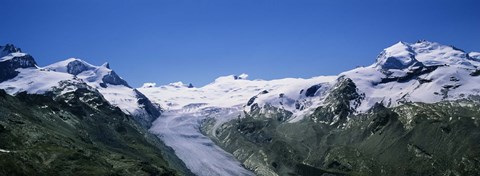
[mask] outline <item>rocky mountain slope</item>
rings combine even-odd
[[[313,106],[298,106],[292,111],[281,103],[285,97],[265,94],[254,96],[254,100],[246,104],[245,117],[216,127],[214,122],[207,122],[203,130],[222,147],[232,153],[248,167],[261,175],[285,175],[290,174],[311,175],[479,175],[480,158],[479,99],[480,81],[477,74],[479,63],[475,53],[468,53],[453,47],[425,41],[412,44],[400,42],[384,50],[371,66],[358,68],[340,74],[336,80],[327,84],[319,84],[311,87],[317,103]],[[328,85],[327,89],[316,89]],[[303,111],[301,118],[297,115]],[[302,98],[294,100],[298,103]],[[305,90],[299,90],[301,95]]]
[[[467,99],[480,95],[478,71],[480,65],[480,61],[476,52],[467,53],[457,48],[427,41],[419,41],[415,43],[400,42],[382,51],[373,64],[366,67],[361,67],[339,74],[336,79],[327,83],[320,83],[307,89],[297,89],[297,94],[292,95],[284,92],[275,92],[275,94],[263,94],[256,97],[245,109],[247,113],[254,109],[266,106],[273,106],[293,113],[291,120],[296,121],[308,114],[312,114],[320,106],[329,106],[329,95],[339,91],[335,90],[341,87],[343,81],[349,81],[354,87],[350,92],[357,95],[346,102],[352,113],[366,112],[378,102],[387,107],[394,107],[407,102],[418,102],[433,103],[448,100]],[[302,94],[314,96],[313,103],[302,103],[306,101]],[[284,102],[295,102],[289,104]]]
[[[51,173],[64,165],[51,165],[50,159],[66,161],[65,174],[77,173],[83,169],[100,167],[91,173],[146,174],[191,174],[188,170],[197,175],[445,175],[478,175],[480,166],[480,130],[479,125],[480,111],[480,53],[463,51],[455,47],[427,41],[412,43],[400,42],[382,51],[372,65],[353,69],[334,76],[320,76],[307,79],[291,78],[272,80],[249,80],[246,74],[219,77],[212,83],[202,87],[196,87],[179,82],[161,86],[149,82],[137,89],[132,88],[107,65],[95,66],[74,58],[40,68],[33,58],[12,45],[0,47],[0,88],[6,91],[1,95],[10,101],[3,102],[6,115],[1,120],[0,139],[16,141],[0,145],[0,153],[10,157],[21,168],[42,168],[42,173]],[[78,154],[98,164],[73,166],[78,159],[68,160],[70,152],[80,147],[83,153]],[[66,153],[47,151],[48,155],[28,153],[23,147],[43,149],[53,146],[64,146]],[[19,163],[33,158],[37,161],[31,166],[24,166]],[[1,172],[31,173],[18,168]],[[162,141],[153,138],[145,131],[144,127],[151,127],[149,131]],[[27,104],[32,105],[22,113],[18,108]],[[36,140],[37,135],[44,136],[50,140]],[[48,99],[46,107],[40,103],[43,99]],[[32,132],[22,129],[43,129]],[[36,163],[42,163],[49,167],[43,168]],[[19,128],[26,123],[30,128]],[[162,142],[174,150],[169,150]],[[103,168],[112,166],[108,171]]]
[[[112,70],[106,64],[100,67],[94,66],[78,59],[70,59],[45,67],[39,67],[33,58],[12,45],[1,46],[0,73],[0,112],[0,175],[191,175],[191,173],[174,153],[174,151],[157,138],[149,133],[145,127],[150,126],[151,122],[160,115],[158,107],[149,101],[143,94],[132,88]]]
[[[128,83],[119,76],[110,68],[108,62],[100,66],[94,66],[80,59],[72,58],[43,67],[38,66],[32,56],[10,44],[0,48],[2,52],[0,60],[0,89],[4,89],[8,93],[12,95],[22,92],[26,92],[30,94],[43,94],[54,89],[63,88],[62,94],[78,89],[74,85],[85,83],[89,86],[99,91],[106,100],[111,104],[118,107],[126,113],[135,117],[144,126],[149,127],[153,121],[161,114],[161,110],[159,106],[153,103],[141,93],[128,85]],[[59,84],[68,82],[69,86]]]
[[[189,173],[181,161],[177,159],[171,150],[155,137],[151,135],[130,116],[123,113],[119,108],[112,106],[103,98],[99,92],[86,88],[80,88],[67,93],[49,92],[45,95],[28,94],[24,92],[12,96],[0,89],[0,141],[0,175],[185,175]]]
[[[332,80],[332,77],[320,77],[309,79],[286,79],[270,81],[258,80],[248,80],[246,73],[238,76],[231,75],[218,78],[211,84],[201,87],[190,87],[182,83],[174,83],[163,86],[156,86],[152,83],[147,83],[143,87],[138,89],[153,101],[161,104],[165,111],[162,116],[155,121],[150,131],[160,137],[166,144],[174,149],[176,153],[186,164],[188,168],[198,175],[253,175],[253,173],[245,168],[230,154],[216,146],[214,142],[201,132],[200,127],[207,119],[214,119],[217,125],[224,123],[237,118],[243,107],[248,100],[259,92],[264,93],[265,89],[274,90],[272,89],[289,90],[304,86]],[[201,158],[199,160],[191,158]]]
[[[182,84],[172,84],[158,87],[153,84],[147,84],[139,90],[149,98],[175,113],[183,112],[189,113],[188,117],[200,119],[193,124],[202,130],[190,130],[197,135],[206,135],[219,145],[238,159],[249,169],[260,175],[284,175],[289,174],[312,175],[332,174],[341,175],[402,175],[449,174],[458,175],[479,173],[475,168],[479,166],[478,153],[478,106],[480,81],[478,75],[480,63],[479,54],[475,52],[467,53],[457,48],[427,41],[419,41],[415,43],[400,42],[382,51],[373,64],[365,67],[359,67],[336,76],[318,77],[308,79],[248,80],[246,75],[220,77],[214,82],[203,87],[188,87]],[[188,118],[179,115],[174,122],[180,124]],[[155,125],[163,126],[161,121]]]
[[[392,108],[387,108],[380,104],[375,105],[372,109],[365,113],[348,116],[349,120],[343,128],[325,123],[316,123],[315,118],[321,118],[323,114],[316,114],[296,123],[282,123],[278,118],[283,118],[285,114],[276,114],[275,118],[269,118],[262,115],[250,116],[229,122],[215,128],[212,122],[207,122],[202,129],[223,148],[233,154],[248,167],[260,175],[426,175],[479,175],[480,157],[479,103],[470,101],[449,101],[431,104],[421,103],[408,103]]]

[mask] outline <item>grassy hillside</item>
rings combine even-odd
[[[480,104],[468,101],[459,101],[457,102],[442,102],[433,104],[411,103],[394,108],[386,108],[380,105],[373,108],[370,112],[358,115],[350,115],[344,124],[333,124],[317,123],[316,119],[322,119],[322,113],[316,113],[300,122],[296,123],[285,123],[277,118],[266,118],[262,114],[251,115],[225,124],[215,131],[210,130],[209,121],[203,130],[226,150],[232,153],[249,168],[262,175],[410,175],[480,175],[480,169]],[[280,116],[286,113],[268,114],[268,117]]]
[[[12,97],[0,89],[0,150],[0,175],[189,175],[190,173],[181,161],[174,155],[172,150],[164,145],[155,137],[149,134],[135,122],[131,116],[127,116],[119,109],[109,105],[98,93],[84,89],[79,89],[74,92],[68,93],[54,99],[50,96],[40,95],[30,95],[22,93]]]

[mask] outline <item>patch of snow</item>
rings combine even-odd
[[[0,148],[0,152],[5,153],[10,153],[12,151],[1,149]]]
[[[0,58],[0,62],[2,62],[10,60],[16,57],[22,57],[28,55],[25,53],[15,52],[17,53],[11,53],[7,55]]]
[[[140,88],[152,88],[156,86],[156,83],[144,83],[142,87]]]
[[[107,100],[113,105],[118,107],[123,111],[128,114],[134,114],[141,113],[138,111],[144,111],[140,109],[140,105],[138,104],[138,100],[136,92],[132,89],[122,85],[110,85],[106,88],[98,87],[97,89],[104,97]]]
[[[168,84],[169,86],[177,88],[187,87],[187,85],[180,81],[178,82],[176,82]]]
[[[241,74],[237,77],[240,79],[247,79],[249,75],[244,73]]]
[[[480,52],[470,52],[468,55],[470,58],[476,61],[480,61]]]

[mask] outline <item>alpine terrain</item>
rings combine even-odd
[[[415,43],[400,42],[383,50],[372,65],[353,69],[334,76],[321,76],[308,79],[290,78],[266,81],[262,80],[248,80],[246,74],[221,77],[203,87],[192,87],[180,82],[157,87],[154,83],[147,83],[139,90],[153,101],[161,105],[165,110],[163,116],[155,121],[150,131],[158,136],[176,151],[180,158],[195,172],[210,176],[212,172],[202,173],[207,168],[217,171],[218,175],[237,175],[230,172],[246,174],[243,170],[237,170],[227,164],[223,165],[223,158],[212,153],[230,153],[242,163],[244,167],[258,175],[480,175],[480,132],[479,128],[480,72],[480,53],[473,52],[467,53],[455,47],[427,41],[419,41]],[[218,149],[213,143],[219,146],[224,150]],[[198,157],[203,160],[191,160]]]
[[[152,121],[160,115],[161,109],[136,90],[132,88],[112,70],[105,64],[101,66],[94,66],[78,59],[70,59],[44,67],[39,67],[32,56],[10,44],[5,46],[0,46],[1,55],[0,64],[0,131],[0,175],[190,175],[191,173],[179,159],[174,155],[174,151],[157,138],[147,132],[146,127],[150,126]]]
[[[96,66],[79,59],[73,58],[46,66],[38,66],[33,57],[10,44],[0,47],[0,175],[79,175],[273,175],[480,175],[480,53],[464,51],[455,47],[422,40],[415,43],[399,42],[383,50],[372,65],[356,68],[336,75],[307,78],[288,78],[272,80],[249,80],[247,74],[223,76],[204,86],[200,87],[179,82],[158,86],[154,83],[145,83],[141,88],[133,88],[106,64]]]

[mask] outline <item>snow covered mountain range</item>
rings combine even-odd
[[[8,93],[12,95],[22,92],[26,92],[30,94],[44,94],[50,92],[56,92],[63,94],[76,90],[80,86],[86,86],[101,93],[106,100],[111,104],[118,107],[127,114],[133,115],[136,118],[144,125],[148,126],[160,115],[161,111],[159,106],[153,103],[141,93],[128,85],[128,83],[119,76],[110,68],[108,62],[100,66],[94,66],[80,59],[72,58],[43,67],[38,66],[32,56],[10,44],[5,46],[0,46],[1,55],[0,64],[0,89],[4,89]]]
[[[372,65],[353,69],[342,73],[336,76],[323,76],[306,79],[298,78],[289,78],[274,80],[248,80],[248,75],[244,74],[237,76],[232,75],[217,78],[214,82],[202,87],[196,87],[188,86],[180,82],[156,87],[154,83],[147,83],[137,90],[129,86],[127,82],[117,75],[106,63],[101,66],[95,66],[79,59],[72,58],[43,67],[38,66],[32,56],[9,44],[0,48],[0,82],[0,88],[5,90],[10,94],[14,94],[24,91],[34,94],[41,94],[60,86],[60,82],[84,83],[100,92],[112,104],[119,107],[125,112],[131,114],[149,114],[153,116],[160,115],[159,107],[150,102],[142,93],[167,110],[178,109],[184,109],[190,107],[225,107],[244,106],[245,112],[250,112],[252,108],[270,106],[277,107],[293,113],[293,117],[299,117],[311,112],[317,107],[325,103],[325,99],[334,88],[340,77],[353,80],[360,98],[351,102],[355,112],[365,112],[375,104],[380,102],[389,107],[397,106],[403,102],[422,102],[431,103],[443,100],[450,100],[473,97],[480,94],[480,67],[480,53],[476,52],[467,53],[457,48],[427,41],[419,41],[415,43],[400,42],[383,50]],[[76,88],[70,86],[62,91],[68,91]],[[292,123],[302,118],[291,118]]]
[[[197,87],[180,82],[158,86],[154,83],[145,83],[141,88],[133,88],[110,68],[108,63],[98,66],[92,65],[80,59],[72,58],[43,67],[37,65],[33,57],[12,45],[0,46],[0,89],[4,89],[8,94],[15,95],[21,92],[32,94],[53,94],[57,96],[73,91],[80,87],[98,91],[110,104],[119,107],[124,113],[132,115],[153,133],[174,149],[176,154],[193,173],[201,175],[233,175],[240,173],[251,176],[256,164],[247,159],[245,163],[250,170],[245,169],[233,156],[217,146],[209,137],[216,136],[216,131],[222,124],[242,116],[277,118],[280,123],[284,122],[293,124],[309,117],[315,122],[342,127],[351,114],[361,114],[380,104],[386,107],[396,107],[406,103],[415,102],[433,103],[449,100],[468,99],[480,102],[480,53],[474,52],[468,53],[452,46],[426,41],[419,41],[415,43],[400,42],[383,50],[371,66],[359,67],[333,76],[320,76],[306,79],[302,78],[288,78],[272,80],[249,80],[247,74],[224,76],[205,86]],[[201,131],[205,122],[213,119],[214,123],[208,132]],[[214,134],[207,138],[204,133]],[[192,158],[202,158],[202,160],[192,160]]]
[[[354,83],[356,92],[359,96],[354,100],[350,100],[350,106],[355,113],[365,112],[376,103],[381,103],[387,107],[394,107],[406,102],[421,102],[432,103],[444,100],[453,100],[467,98],[473,98],[480,95],[480,53],[476,52],[467,53],[455,47],[427,41],[419,41],[415,43],[400,42],[383,50],[372,65],[353,69],[342,73],[336,76],[321,76],[308,79],[296,78],[289,78],[274,80],[248,80],[246,73],[239,76],[232,75],[218,78],[213,82],[205,86],[197,88],[190,88],[180,83],[155,87],[155,84],[147,83],[139,90],[166,109],[187,109],[203,107],[226,107],[243,106],[247,113],[257,108],[267,111],[263,107],[276,107],[293,113],[290,122],[296,122],[306,115],[311,114],[317,107],[327,104],[326,99],[337,87],[340,80],[349,79]]]
[[[216,136],[223,124],[246,114],[258,118],[273,118],[281,122],[294,123],[307,119],[333,126],[344,127],[350,114],[359,114],[367,111],[379,103],[387,107],[395,107],[408,102],[418,102],[433,103],[445,100],[470,99],[479,99],[480,91],[480,80],[478,68],[480,64],[479,53],[467,53],[456,48],[426,41],[420,41],[416,43],[408,43],[400,42],[382,51],[374,63],[369,66],[356,68],[334,76],[320,76],[307,79],[297,78],[289,78],[273,80],[248,80],[248,75],[244,74],[219,77],[213,82],[202,87],[192,87],[180,82],[159,86],[154,83],[146,83],[138,90],[142,92],[153,101],[159,103],[166,111],[164,116],[155,121],[150,131],[159,136],[168,145],[175,149],[178,155],[194,173],[202,175],[230,175],[236,173],[249,174],[245,170],[239,169],[238,162],[227,159],[226,152],[216,147],[214,142],[208,139],[205,134],[218,142],[235,141],[236,136],[222,140]],[[258,174],[265,175],[277,175],[257,163],[262,163],[265,159],[252,157],[245,153],[234,152],[235,157],[242,161],[246,167]],[[214,124],[207,130],[201,130],[207,121],[213,120]],[[192,157],[204,158],[205,162],[191,162]],[[241,145],[231,151],[245,151]],[[228,167],[217,167],[220,165],[228,165]],[[232,129],[242,128],[237,126]]]

